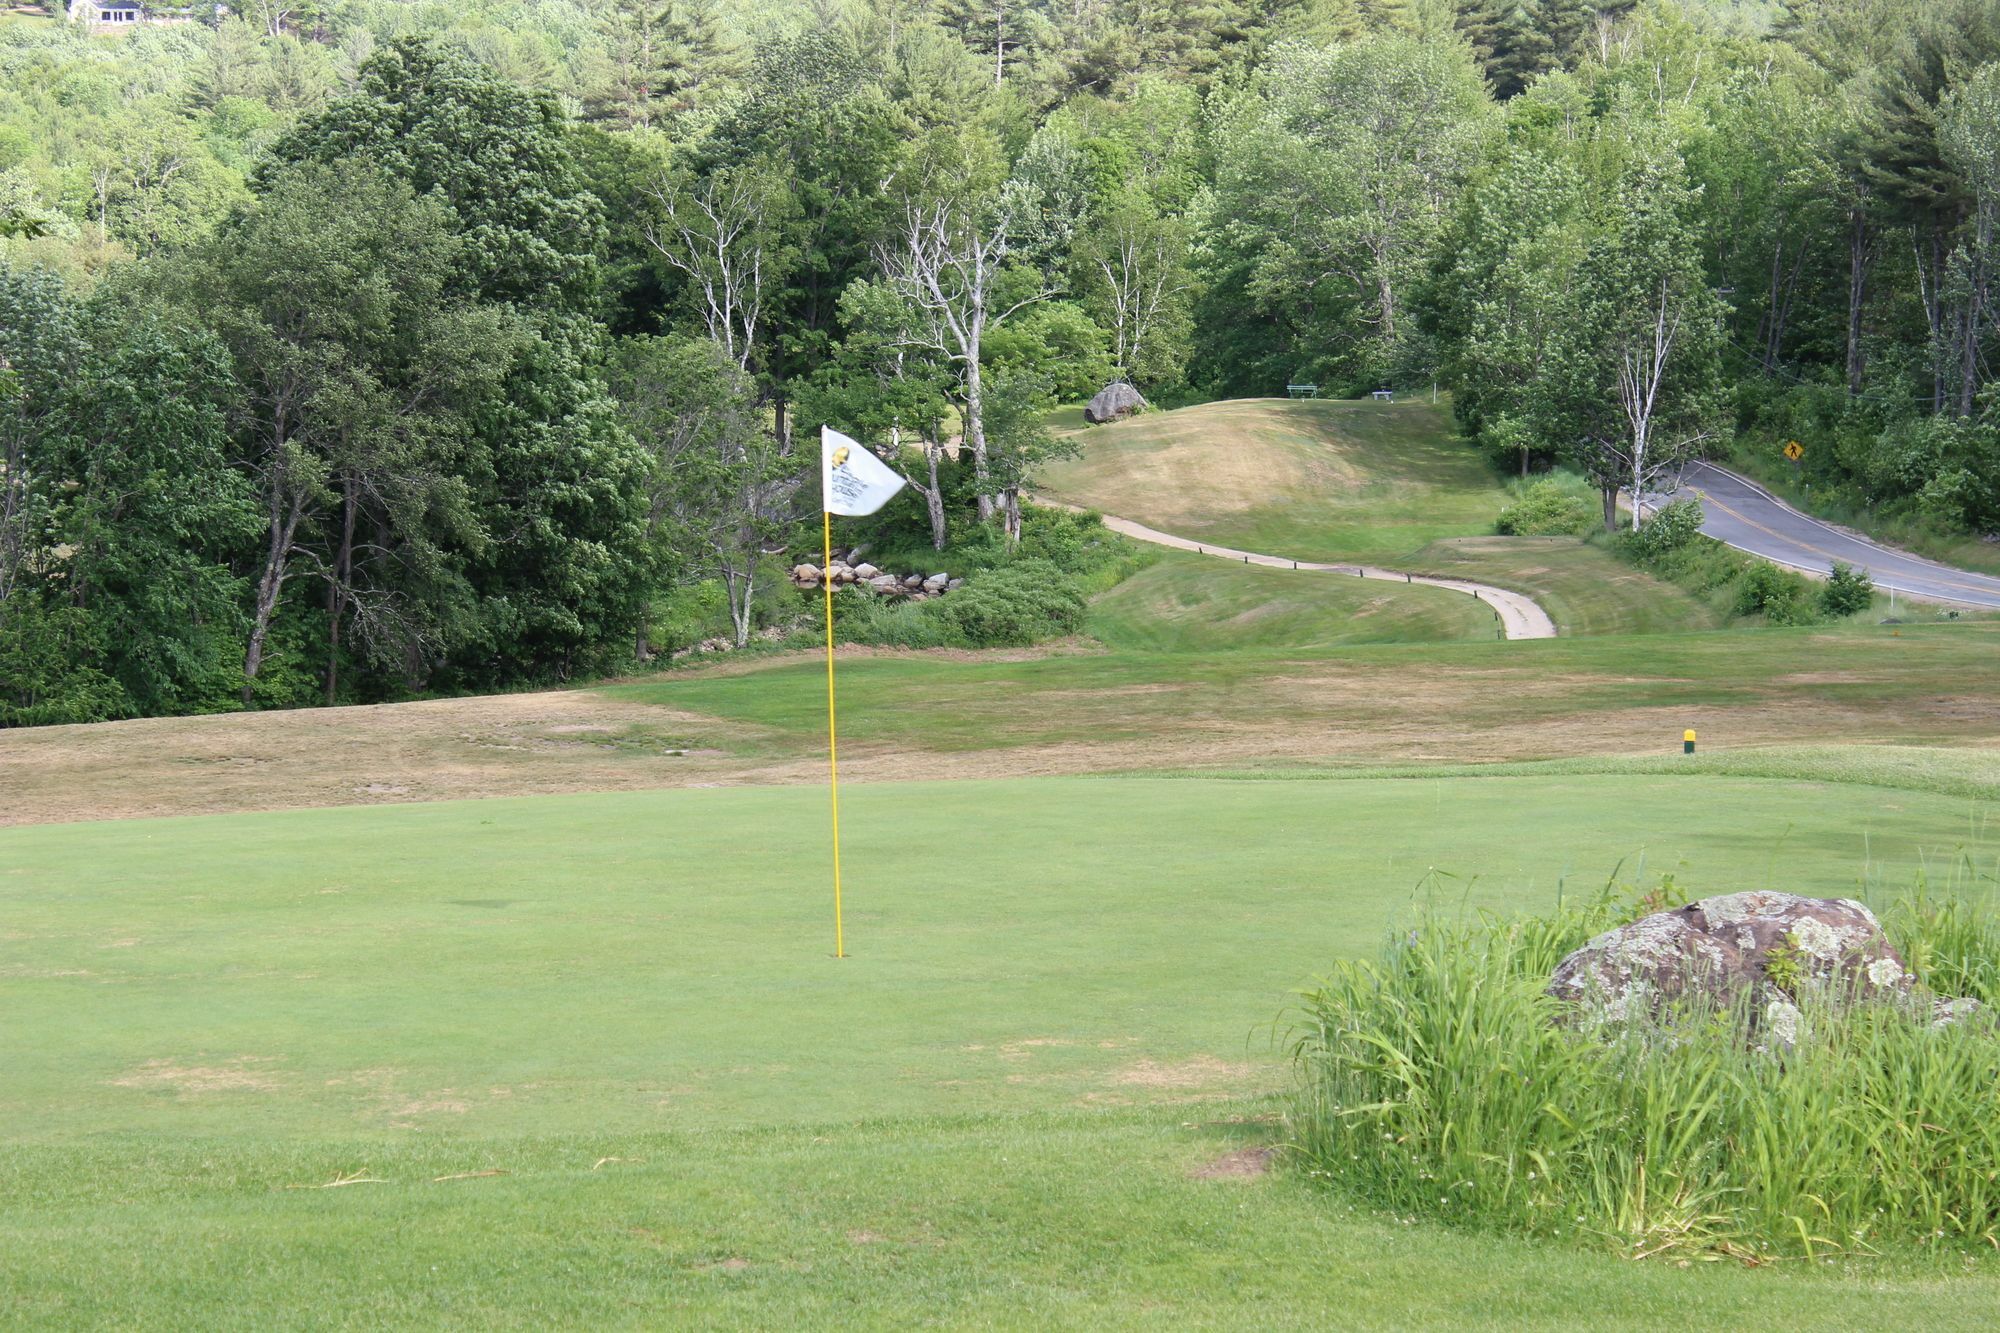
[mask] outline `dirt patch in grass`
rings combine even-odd
[[[1232,1151],[1194,1168],[1189,1174],[1193,1180],[1235,1180],[1259,1178],[1269,1174],[1277,1149],[1269,1145]]]
[[[748,726],[576,694],[107,724],[0,733],[0,784],[13,794],[0,807],[0,825],[599,791],[821,783],[826,769],[813,737],[778,742]],[[1682,728],[1697,726],[1708,749],[1822,740],[1987,743],[2000,728],[2000,704],[1974,699],[1937,700],[1915,710],[1799,696],[1731,706],[1565,708],[1559,682],[1528,683],[1511,693],[1506,680],[1457,679],[1414,670],[1391,680],[1366,673],[1267,678],[1241,697],[1205,704],[1191,688],[1142,693],[1043,691],[1017,725],[1046,731],[1052,717],[1074,714],[1076,739],[1051,742],[1030,734],[1009,745],[1006,724],[996,727],[991,748],[934,750],[902,741],[871,741],[861,728],[842,739],[842,776],[852,782],[977,779],[1214,767],[1444,760],[1466,762],[1677,752]],[[667,754],[635,746],[538,744],[539,711],[553,698],[561,708],[609,713],[631,724],[750,738],[741,751],[717,745]],[[256,752],[260,767],[251,773],[188,763],[189,754],[222,744]],[[1520,704],[1539,700],[1538,716],[1520,717]]]

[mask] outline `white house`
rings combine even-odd
[[[72,21],[94,31],[125,28],[137,25],[145,21],[145,10],[141,0],[71,0],[69,16]]]
[[[68,13],[72,21],[94,32],[116,31],[143,25],[172,25],[194,21],[199,13],[206,14],[210,6],[191,5],[152,4],[144,0],[71,0]],[[225,4],[216,4],[211,7],[217,20],[227,16],[229,9]]]

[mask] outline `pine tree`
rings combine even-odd
[[[1544,0],[1473,0],[1461,5],[1457,26],[1476,51],[1496,96],[1509,99],[1521,91],[1535,75],[1556,64],[1556,34],[1551,30]]]
[[[590,118],[629,128],[661,127],[712,108],[721,85],[740,73],[735,49],[723,29],[714,0],[604,0],[598,16],[605,47],[599,74],[585,104]]]
[[[932,9],[938,23],[952,33],[970,50],[983,57],[992,72],[996,86],[1003,82],[1013,60],[1025,42],[1032,5],[1025,0],[937,0]]]
[[[673,0],[663,34],[665,40],[660,55],[662,75],[658,88],[659,97],[668,115],[681,122],[710,116],[717,111],[727,86],[740,79],[746,67],[743,55],[723,25],[717,0]]]

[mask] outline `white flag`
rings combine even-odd
[[[822,426],[822,491],[824,508],[829,513],[847,516],[863,516],[875,513],[905,485],[905,480],[855,440],[829,427]]]

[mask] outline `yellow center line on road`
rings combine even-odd
[[[1838,558],[1831,553],[1802,539],[1779,532],[1753,519],[1701,489],[1697,487],[1694,492],[1698,498],[1747,525],[1781,542],[1807,551],[1826,559],[1831,564]],[[1995,595],[1993,590],[1982,585],[1955,581],[1941,575],[1924,575],[1924,579],[1942,586],[1959,589],[1991,597]],[[1904,587],[1897,590],[1922,596],[1921,590]]]

